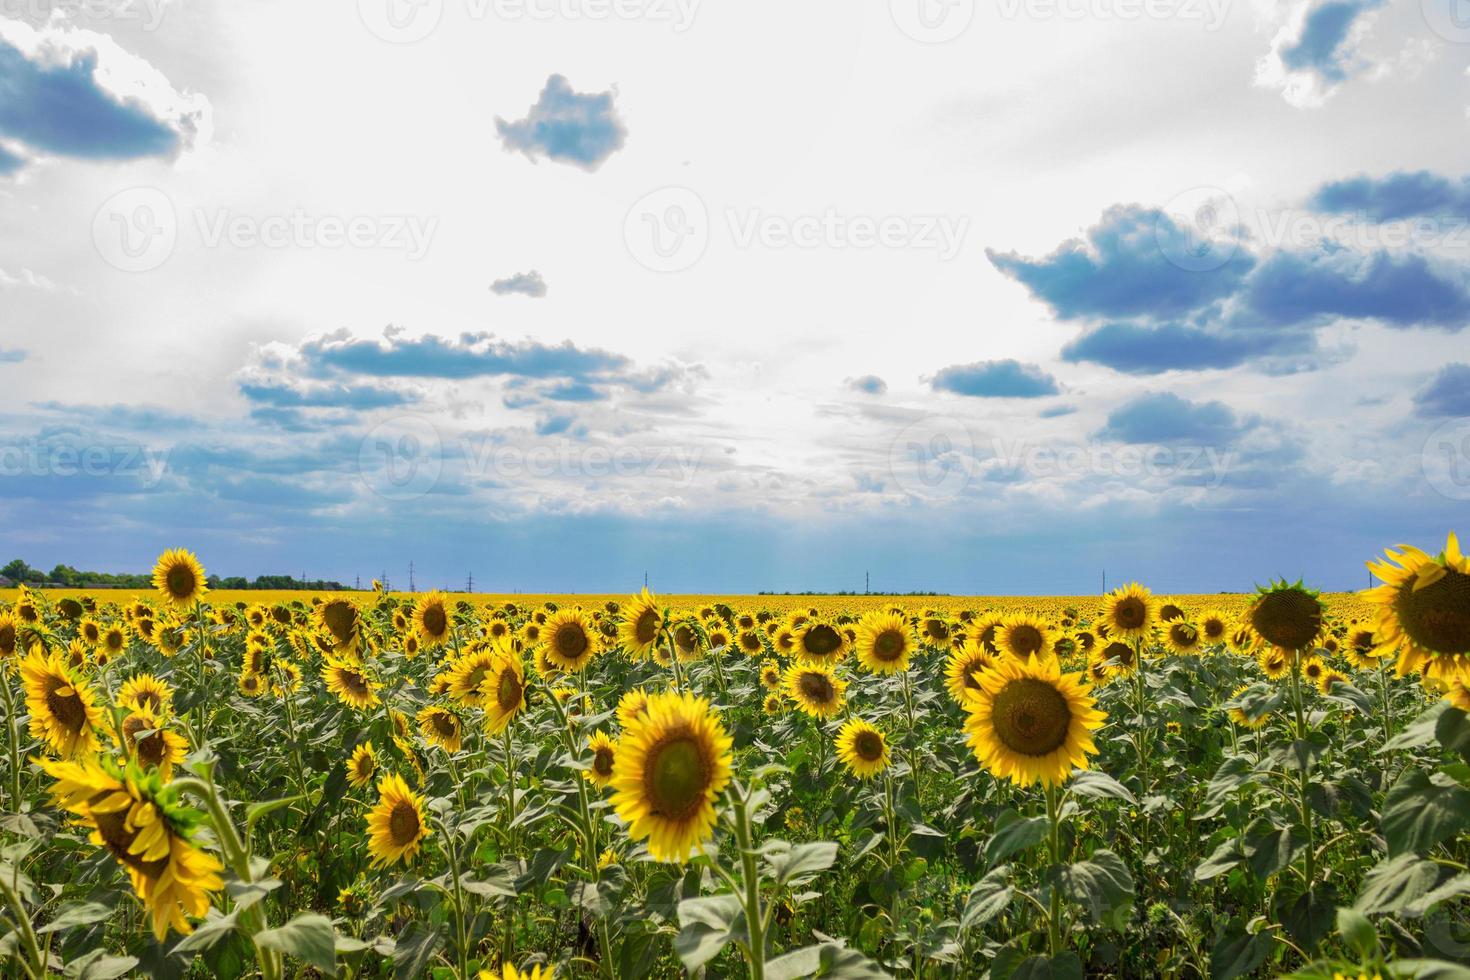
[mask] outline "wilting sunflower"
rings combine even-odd
[[[316,620],[330,637],[331,652],[340,658],[357,656],[362,637],[362,622],[357,606],[346,598],[334,598],[323,602],[316,610]]]
[[[420,710],[416,717],[420,727],[420,732],[428,742],[441,748],[446,752],[452,754],[458,752],[462,746],[462,722],[458,715],[446,708],[437,706],[429,706]]]
[[[653,652],[664,626],[663,614],[655,598],[645,587],[639,594],[630,598],[622,614],[618,629],[618,641],[621,648],[628,657],[637,660],[645,659]]]
[[[48,654],[37,648],[20,661],[20,669],[30,721],[31,736],[46,743],[54,753],[65,759],[93,754],[102,746],[96,734],[102,715],[96,706],[95,697],[87,682],[68,666],[63,652],[58,650]]]
[[[392,773],[378,782],[379,802],[367,813],[366,824],[369,850],[374,867],[384,867],[400,861],[407,863],[414,858],[422,841],[431,834],[424,818],[424,799],[412,791],[400,776]]]
[[[628,690],[619,700],[616,710],[619,725],[625,729],[637,719],[646,714],[649,695],[644,688],[640,687]]]
[[[1400,677],[1418,671],[1435,680],[1447,681],[1458,675],[1470,675],[1470,560],[1461,551],[1456,534],[1450,533],[1442,553],[1436,558],[1406,544],[1385,552],[1385,560],[1369,563],[1368,567],[1384,584],[1359,594],[1375,608],[1376,620],[1374,628],[1381,657],[1397,653],[1397,672]]]
[[[1285,677],[1293,669],[1296,653],[1278,647],[1266,646],[1261,649],[1257,656],[1257,661],[1264,675],[1270,680],[1279,680]]]
[[[1013,659],[1024,660],[1030,657],[1045,658],[1052,654],[1053,639],[1047,624],[1037,617],[1025,615],[1017,615],[1008,618],[998,632],[996,642],[1002,654]]]
[[[831,666],[848,654],[849,642],[847,635],[835,624],[823,619],[811,618],[804,621],[796,633],[794,655],[807,663]]]
[[[656,860],[682,862],[712,834],[716,818],[714,803],[730,779],[732,741],[705,699],[686,694],[661,693],[650,696],[647,713],[633,722],[621,737],[614,765],[612,808],[628,825],[628,834],[633,841],[647,838],[649,852]]]
[[[1177,655],[1187,655],[1197,653],[1201,645],[1201,634],[1199,629],[1182,618],[1176,618],[1165,623],[1164,642],[1168,649]]]
[[[362,788],[371,784],[379,766],[376,750],[372,742],[364,742],[357,745],[346,764],[347,780],[353,787]]]
[[[838,757],[854,775],[862,779],[868,779],[883,771],[890,764],[891,756],[887,740],[881,731],[860,718],[851,718],[841,728],[835,739]]]
[[[480,700],[485,713],[484,722],[487,731],[493,734],[501,733],[527,706],[524,670],[520,655],[507,650],[492,658],[479,690]]]
[[[210,906],[210,893],[223,890],[220,861],[196,847],[192,839],[202,815],[178,803],[175,791],[165,786],[158,775],[130,766],[122,769],[103,757],[76,762],[41,761],[43,769],[57,781],[49,791],[57,804],[78,818],[77,822],[91,829],[90,842],[105,848],[127,869],[134,891],[149,912],[154,938],[162,943],[170,928],[184,935],[193,931],[187,917],[202,918]]]
[[[599,636],[590,617],[579,609],[558,610],[549,616],[542,632],[542,639],[548,659],[561,670],[575,672],[583,670],[599,652]]]
[[[1241,727],[1254,730],[1263,727],[1270,719],[1270,710],[1262,711],[1254,715],[1248,714],[1243,707],[1229,707],[1227,711],[1228,716],[1233,723]],[[1231,696],[1231,700],[1237,699],[1249,689],[1249,685],[1242,685],[1237,687]]]
[[[864,616],[858,623],[857,630],[856,652],[859,663],[870,672],[877,674],[890,674],[907,669],[909,661],[917,645],[917,640],[911,627],[905,617],[885,612],[872,612]]]
[[[177,609],[192,607],[208,591],[203,567],[193,554],[183,549],[172,549],[165,552],[158,558],[152,573],[152,582],[162,601]]]
[[[441,592],[434,590],[419,597],[412,611],[412,626],[419,637],[422,646],[427,649],[435,649],[450,640],[453,623],[445,604],[445,598]]]
[[[1109,637],[1120,639],[1145,638],[1159,616],[1158,601],[1148,589],[1136,583],[1129,583],[1106,596],[1102,619]]]
[[[1322,631],[1325,610],[1318,593],[1303,586],[1300,581],[1293,585],[1281,580],[1261,589],[1246,614],[1246,620],[1257,635],[1265,642],[1289,651],[1311,650]]]
[[[784,679],[786,693],[804,713],[821,719],[830,718],[842,709],[847,684],[828,667],[814,663],[796,663],[787,668]]]
[[[604,731],[599,730],[589,738],[588,747],[593,756],[590,767],[584,771],[585,778],[601,788],[607,786],[613,778],[617,746],[617,742]]]
[[[372,679],[360,665],[328,657],[321,668],[321,674],[328,690],[343,703],[357,710],[365,710],[376,706],[379,702],[377,691],[380,685]]]
[[[166,728],[166,721],[146,706],[134,710],[123,719],[121,726],[121,736],[113,730],[113,741],[144,769],[157,769],[162,780],[166,782],[171,779],[173,767],[182,762],[188,752],[188,743],[184,737]]]
[[[979,675],[994,664],[994,658],[981,645],[970,648],[953,651],[948,658],[945,669],[947,690],[951,698],[958,704],[963,705],[968,698],[980,690]]]
[[[1209,610],[1199,619],[1198,628],[1201,643],[1212,646],[1217,646],[1226,642],[1230,626],[1230,620],[1224,613],[1218,610]]]
[[[1098,753],[1090,732],[1101,727],[1107,716],[1097,708],[1081,674],[1062,674],[1056,659],[1031,657],[1024,662],[1006,658],[980,676],[981,691],[965,702],[967,740],[978,761],[997,778],[1006,778],[1023,786],[1039,781],[1049,788],[1064,782],[1074,767],[1087,768],[1089,755]]]

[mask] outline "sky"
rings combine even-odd
[[[164,548],[190,547],[213,573],[407,582],[498,591],[635,591],[723,592],[860,589],[978,594],[1086,593],[1137,578],[1161,592],[1242,591],[1280,575],[1332,590],[1366,586],[1365,560],[1401,541],[1435,551],[1470,509],[1470,16],[1463,0],[806,0],[365,0],[336,4],[207,0],[0,0],[0,558],[107,571],[143,571]]]

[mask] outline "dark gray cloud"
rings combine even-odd
[[[547,293],[547,284],[539,272],[533,269],[528,272],[516,274],[493,282],[490,288],[495,295],[512,295],[517,294],[535,298],[543,298]]]

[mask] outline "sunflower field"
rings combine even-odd
[[[13,591],[0,600],[0,655],[6,734],[0,753],[0,971],[6,977],[474,977],[1027,978],[1137,977],[1470,978],[1470,565],[1453,534],[1437,554],[1401,545],[1368,564],[1381,584],[1358,595],[1326,595],[1285,580],[1239,596],[1159,596],[1137,583],[1094,597],[521,596],[210,592],[199,559],[180,549],[159,557],[150,594]]]

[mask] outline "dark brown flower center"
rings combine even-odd
[[[401,847],[411,843],[417,838],[420,830],[420,820],[416,808],[407,801],[400,801],[394,806],[389,819],[389,833],[394,844]]]
[[[882,736],[875,732],[865,730],[858,733],[854,739],[853,746],[855,754],[865,762],[877,762],[883,756],[884,746]]]
[[[836,694],[835,687],[830,678],[821,672],[804,672],[799,679],[799,687],[803,695],[809,700],[819,705],[828,704],[835,700]]]
[[[192,569],[187,564],[176,564],[166,572],[166,587],[170,594],[177,598],[186,598],[192,595],[197,585],[197,580]]]
[[[558,627],[552,639],[553,646],[559,656],[567,661],[574,662],[578,661],[587,650],[590,642],[585,632],[579,624],[565,624]]]
[[[899,660],[905,651],[906,644],[902,633],[898,630],[891,629],[881,632],[875,639],[873,645],[873,655],[875,659],[885,663],[890,663]]]
[[[1066,699],[1052,684],[1031,677],[1010,681],[994,698],[992,721],[997,736],[1008,749],[1029,756],[1044,756],[1061,747],[1066,741],[1072,715]]]
[[[1113,609],[1112,618],[1117,627],[1124,630],[1132,630],[1142,628],[1146,623],[1147,605],[1143,600],[1135,596],[1127,596],[1115,603]]]
[[[698,740],[688,730],[676,730],[667,735],[650,749],[644,763],[643,785],[652,813],[674,821],[683,821],[693,816],[705,801],[705,792],[712,778],[711,768],[702,751]]]
[[[1318,600],[1300,588],[1278,588],[1261,595],[1250,609],[1250,620],[1255,632],[1274,645],[1287,650],[1300,650],[1308,648],[1320,632],[1322,610]]]
[[[1470,575],[1449,569],[1444,576],[1429,586],[1413,591],[1413,579],[1403,585],[1395,601],[1397,616],[1405,632],[1416,645],[1438,654],[1470,654]]]

